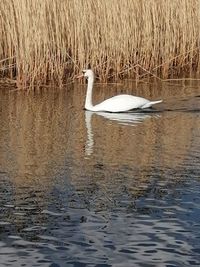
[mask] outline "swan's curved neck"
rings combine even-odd
[[[88,82],[87,89],[86,98],[85,105],[85,109],[90,110],[92,110],[93,106],[92,101],[92,92],[94,81],[94,77],[89,77]]]

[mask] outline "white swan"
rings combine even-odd
[[[92,70],[91,69],[87,69],[82,71],[83,74],[79,77],[85,76],[88,80],[87,91],[85,105],[85,109],[91,111],[100,112],[98,111],[109,112],[125,112],[130,111],[134,109],[141,109],[148,108],[155,104],[162,102],[162,100],[152,101],[150,101],[144,98],[125,94],[115,96],[108,99],[94,106],[92,103],[92,92],[94,81],[94,74]]]

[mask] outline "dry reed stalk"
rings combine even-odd
[[[39,85],[53,81],[61,85],[66,78],[72,78],[82,69],[90,66],[94,69],[101,81],[107,81],[109,77],[117,78],[123,76],[140,78],[147,73],[154,76],[165,79],[174,73],[178,75],[183,71],[200,71],[199,47],[200,39],[199,31],[200,25],[200,0],[131,0],[119,1],[113,0],[5,0],[0,2],[0,75],[13,79],[17,79],[18,86]],[[137,65],[137,69],[131,67]]]

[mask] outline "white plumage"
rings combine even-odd
[[[108,99],[96,105],[92,105],[92,93],[94,81],[94,75],[93,70],[89,69],[87,70],[83,70],[83,74],[82,76],[86,77],[88,80],[87,91],[85,105],[85,109],[92,111],[99,112],[97,111],[110,112],[125,112],[130,111],[134,109],[141,109],[148,108],[155,104],[162,102],[162,100],[152,101],[150,101],[144,98],[125,94],[115,96]]]

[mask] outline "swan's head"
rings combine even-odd
[[[94,72],[90,69],[86,69],[82,71],[82,75],[88,79],[90,78],[94,78]]]

